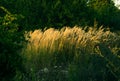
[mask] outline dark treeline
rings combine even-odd
[[[109,27],[112,29],[120,29],[120,22],[119,24],[120,18],[120,10],[117,8],[112,0],[15,0],[17,1],[11,0],[12,1],[6,0],[0,0],[0,4],[9,10],[13,13],[21,14],[25,17],[24,18],[21,23],[20,21],[21,26],[20,29],[27,29],[27,30],[39,28],[50,27],[60,28],[64,26],[71,26],[71,27],[75,25],[82,26],[93,26],[95,21],[97,21],[98,25],[99,26],[104,25],[102,26]]]

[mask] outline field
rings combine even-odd
[[[39,29],[38,30],[30,31],[25,33],[25,37],[28,42],[25,46],[22,51],[22,57],[23,55],[26,60],[24,62],[26,73],[24,73],[22,77],[23,81],[116,81],[120,80],[120,41],[120,35],[116,33],[110,31],[109,28],[107,29],[100,27],[101,28],[88,27],[82,28],[76,26],[72,28],[68,27],[64,27],[61,29],[57,29],[51,28],[43,30]]]

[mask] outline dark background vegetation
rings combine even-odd
[[[99,26],[103,25],[105,27],[110,27],[111,30],[120,30],[120,22],[119,24],[120,18],[120,10],[117,8],[112,0],[0,0],[0,5],[2,8],[2,6],[6,8],[8,11],[4,10],[6,9],[0,8],[0,68],[1,72],[0,73],[0,81],[13,81],[13,77],[14,77],[16,72],[22,69],[22,58],[20,55],[19,50],[22,48],[21,41],[23,41],[22,35],[21,33],[26,30],[30,30],[39,29],[39,28],[44,29],[45,27],[50,28],[48,27],[61,28],[64,26],[68,26],[73,27],[74,25],[83,26],[81,27],[88,26],[94,26],[96,22],[98,25]],[[13,15],[15,14],[22,14],[20,15]],[[5,23],[8,23],[8,25],[3,24]],[[10,11],[11,13],[7,12]],[[11,19],[14,18],[16,19]]]
[[[75,25],[82,26],[92,26],[94,25],[94,21],[97,21],[98,23],[98,25],[104,25],[106,28],[107,26],[113,29],[120,29],[120,22],[119,24],[120,18],[120,10],[117,8],[112,0],[15,0],[17,1],[11,0],[0,0],[0,5],[3,6],[13,13],[20,14],[21,14],[25,17],[23,21],[21,22],[20,23],[20,30],[26,29],[29,30],[38,28],[51,27],[60,28],[64,26],[71,26],[71,27]]]

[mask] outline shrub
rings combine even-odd
[[[17,25],[16,21],[19,16],[14,14],[11,14],[8,10],[3,7],[0,7],[2,11],[3,10],[6,14],[4,16],[0,16],[0,51],[1,49],[0,56],[0,71],[1,69],[0,76],[0,81],[13,81],[15,76],[16,76],[16,72],[21,70],[22,68],[22,58],[20,54],[20,50],[22,46],[21,42],[22,40],[21,32],[20,34],[18,31],[18,23]]]

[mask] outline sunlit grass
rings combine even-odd
[[[91,74],[91,78],[89,77],[85,79],[87,80],[93,80],[93,81],[98,79],[97,76],[99,75],[101,78],[101,80],[108,78],[106,69],[108,66],[111,71],[111,75],[115,75],[112,77],[117,77],[118,80],[120,77],[117,73],[120,72],[120,70],[118,70],[115,72],[111,69],[111,65],[113,65],[114,69],[119,68],[120,68],[120,66],[116,65],[116,60],[112,58],[108,58],[108,56],[117,56],[115,57],[118,61],[119,60],[120,42],[119,44],[120,38],[120,36],[115,33],[111,32],[110,31],[109,29],[105,29],[101,27],[99,29],[90,27],[84,28],[76,27],[76,26],[72,28],[68,27],[65,27],[59,30],[58,29],[50,28],[46,30],[43,31],[41,30],[40,29],[28,32],[25,34],[26,38],[27,41],[28,39],[28,43],[27,45],[23,51],[23,53],[25,56],[27,60],[25,63],[26,69],[29,72],[33,71],[33,75],[34,75],[40,72],[41,74],[43,70],[46,70],[47,74],[45,73],[42,74],[42,76],[38,75],[34,78],[36,79],[36,78],[42,81],[43,77],[44,79],[44,81],[51,81],[55,80],[62,81],[76,81],[83,80],[86,78],[85,77]],[[82,72],[84,72],[86,76],[83,77],[85,78],[82,79],[78,78],[82,76]],[[100,74],[98,70],[97,70],[93,70],[93,68],[95,69],[96,67],[100,67]],[[94,61],[98,62],[98,66],[94,66]],[[88,71],[93,72],[93,73],[87,74]],[[78,75],[71,77],[74,73]],[[77,71],[81,72],[79,73],[75,72]],[[95,74],[94,75],[94,71],[97,73]],[[81,70],[78,68],[82,68]],[[45,76],[47,77],[45,80]],[[61,78],[65,78],[64,80]],[[82,70],[85,69],[86,67],[86,70]],[[38,76],[40,77],[38,78],[37,78]],[[111,54],[106,54],[109,53]],[[101,59],[103,60],[98,60]]]

